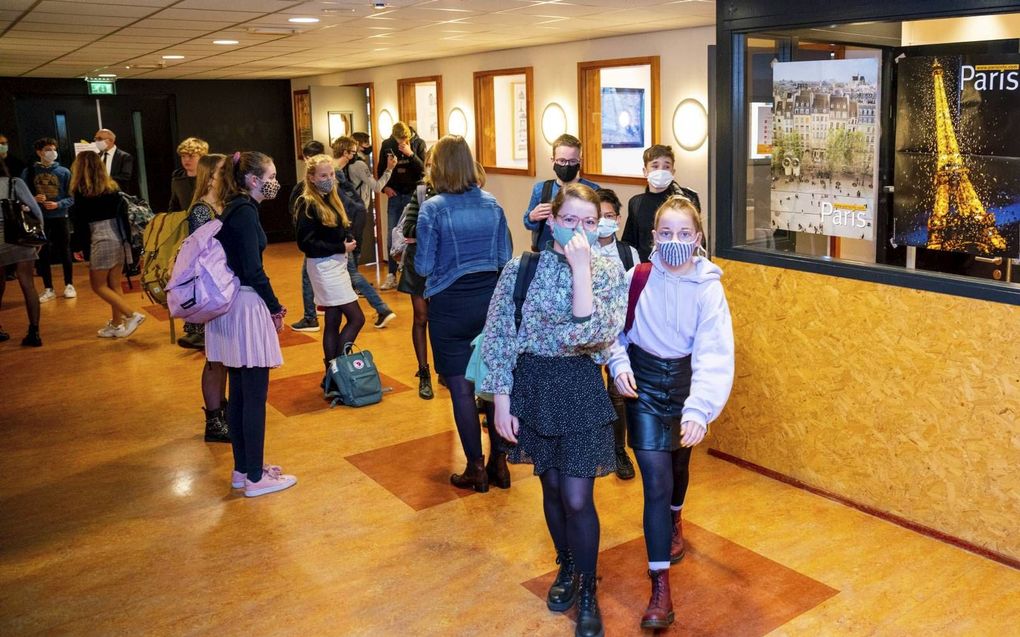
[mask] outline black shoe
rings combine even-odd
[[[635,478],[635,470],[633,464],[624,448],[617,448],[616,451],[617,466],[616,473],[618,477],[623,480],[629,480]]]
[[[301,320],[290,325],[291,329],[295,331],[306,332],[318,332],[320,328],[317,318],[302,318]]]
[[[6,341],[10,339],[10,334],[5,331],[1,328],[0,329],[0,342]]]
[[[204,334],[192,333],[191,334],[187,334],[181,337],[177,341],[178,345],[183,348],[200,350],[204,348]]]
[[[420,398],[427,400],[431,400],[434,396],[433,387],[432,389],[430,369],[428,365],[420,367],[416,375],[419,379],[419,386],[418,393]]]
[[[206,416],[206,424],[204,440],[207,442],[218,442],[229,443],[230,439],[228,427],[225,414],[225,407],[212,410],[207,410],[203,408]]]
[[[578,611],[577,622],[575,630],[575,637],[604,637],[604,629],[596,596],[597,584],[597,579],[594,573],[580,573],[578,579],[578,597],[577,601]]]
[[[556,578],[550,588],[547,595],[547,607],[551,610],[557,612],[564,612],[570,609],[576,601],[578,589],[578,577],[572,557],[569,551],[558,551],[556,561],[559,566],[559,570]]]
[[[397,318],[396,314],[391,311],[384,314],[379,314],[376,321],[374,323],[374,327],[378,329],[384,328],[393,320]]]
[[[31,325],[26,336],[21,340],[21,345],[25,347],[41,347],[43,344],[39,332],[38,325]]]

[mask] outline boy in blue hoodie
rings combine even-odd
[[[52,138],[40,138],[33,144],[39,161],[25,169],[20,177],[28,186],[44,215],[44,229],[49,242],[40,252],[37,267],[44,284],[44,290],[39,298],[40,302],[47,302],[56,298],[53,286],[51,266],[54,262],[62,263],[65,287],[62,295],[66,298],[76,298],[72,277],[73,273],[68,215],[73,199],[69,193],[71,173],[57,161],[57,141]]]

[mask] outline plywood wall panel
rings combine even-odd
[[[858,502],[901,516],[1013,558],[1020,558],[1020,472],[1020,307],[750,264],[720,260],[733,317],[737,349],[737,371],[731,402],[712,430],[710,446]]]

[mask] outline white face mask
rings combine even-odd
[[[673,180],[673,175],[670,171],[664,170],[656,170],[648,173],[647,178],[647,182],[652,188],[661,189],[665,188],[671,184]]]
[[[44,151],[43,156],[46,161],[51,163],[57,160],[58,156],[57,151],[50,150]]]
[[[107,151],[108,146],[106,140],[98,140],[93,143],[99,152]]]
[[[605,218],[601,218],[599,222],[597,231],[600,238],[605,238],[614,235],[618,231],[619,227],[618,221]]]

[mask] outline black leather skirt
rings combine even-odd
[[[627,348],[637,387],[638,399],[626,399],[625,405],[627,417],[629,447],[635,449],[665,451],[672,451],[681,448],[681,417],[684,404],[690,392],[692,375],[691,356],[678,359],[665,359],[659,358],[632,344]]]

